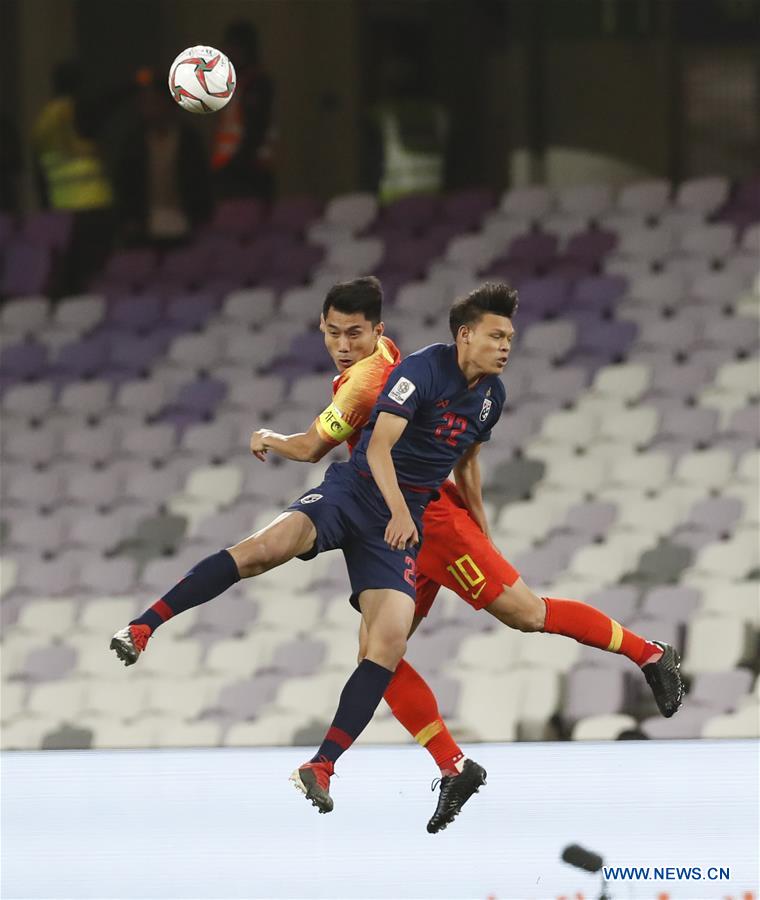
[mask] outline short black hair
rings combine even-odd
[[[518,296],[516,290],[504,282],[486,282],[462,298],[455,301],[451,308],[449,316],[449,324],[452,335],[455,339],[461,326],[475,324],[487,313],[491,313],[511,319],[518,308]]]
[[[381,285],[378,279],[373,276],[364,276],[349,281],[337,283],[330,288],[324,301],[322,314],[326,318],[331,308],[346,314],[363,313],[365,317],[374,327],[381,321],[383,294]]]

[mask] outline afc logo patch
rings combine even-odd
[[[480,422],[485,422],[491,410],[493,403],[492,399],[484,399],[482,408],[480,412],[479,418]]]
[[[401,405],[413,394],[417,387],[410,381],[404,378],[400,378],[389,393],[389,398]]]
[[[300,499],[300,504],[309,504],[323,499],[323,495],[319,494],[309,494]]]

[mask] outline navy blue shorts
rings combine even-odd
[[[416,596],[416,558],[419,545],[403,550],[394,550],[385,542],[384,537],[389,518],[388,507],[373,480],[360,474],[350,463],[334,463],[328,469],[322,484],[307,491],[286,509],[301,512],[310,518],[317,530],[317,539],[311,551],[298,557],[308,561],[324,551],[339,549],[343,551],[352,590],[350,603],[358,610],[358,596],[362,591],[372,589],[392,589],[406,593],[413,601]],[[422,535],[422,517],[426,504],[435,493],[403,492],[421,539]]]

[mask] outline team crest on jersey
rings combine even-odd
[[[307,495],[300,499],[300,504],[309,504],[321,500],[324,496],[316,493]]]
[[[405,378],[400,378],[388,394],[389,398],[401,405],[414,393],[416,387],[412,382]]]
[[[491,410],[493,402],[491,399],[485,398],[480,412],[479,419],[481,422],[485,422]]]

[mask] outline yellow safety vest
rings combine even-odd
[[[77,133],[74,117],[74,104],[72,98],[58,98],[48,103],[41,113],[34,127],[33,135],[34,145],[46,179],[50,204],[53,209],[66,210],[84,210],[111,206],[112,192],[95,144]]]
[[[448,124],[445,112],[434,104],[422,103],[411,103],[404,108],[380,107],[377,114],[383,144],[384,166],[379,188],[380,203],[386,204],[410,194],[439,192],[442,187],[443,179],[444,153]],[[418,124],[422,133],[416,136],[422,145],[414,146],[416,140],[405,139],[403,121],[411,118]]]

